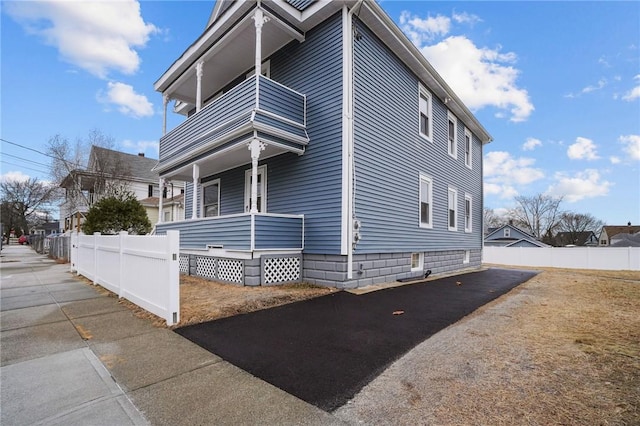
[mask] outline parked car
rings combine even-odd
[[[22,245],[27,244],[29,243],[26,235],[21,235],[18,240],[18,243]]]

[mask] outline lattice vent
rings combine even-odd
[[[242,260],[224,259],[218,259],[218,279],[229,282],[243,284],[244,281],[243,276],[243,269],[244,269]]]
[[[196,275],[209,278],[215,279],[216,277],[215,259],[211,257],[196,257]]]
[[[280,257],[276,258],[264,258],[264,284],[270,284],[284,282],[299,281],[301,276],[300,259],[299,257]]]
[[[179,272],[183,274],[189,274],[189,256],[187,255],[180,255],[179,258]]]

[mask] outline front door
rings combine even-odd
[[[258,166],[257,181],[257,205],[258,211],[263,213],[266,212],[266,196],[267,192],[266,187],[266,166]],[[252,170],[250,169],[245,171],[245,212],[250,212],[251,206],[251,192]]]

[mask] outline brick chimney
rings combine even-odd
[[[141,157],[145,157],[145,154],[142,152],[137,154],[139,155],[137,156]]]

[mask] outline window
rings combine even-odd
[[[420,135],[430,141],[431,141],[432,127],[432,105],[431,96],[428,91],[424,87],[420,85],[419,92],[419,131]]]
[[[165,211],[163,214],[163,222],[170,222],[171,220],[171,212],[169,211]]]
[[[202,209],[202,217],[214,217],[220,215],[220,181],[221,180],[217,179],[206,183],[203,183],[202,188],[202,198],[203,202]]]
[[[262,76],[264,76],[268,78],[270,78],[270,60],[267,60],[261,64],[261,72]],[[246,79],[255,75],[255,67],[254,66],[246,75]]]
[[[456,132],[457,128],[457,120],[455,116],[450,112],[448,114],[448,154],[454,158],[457,158],[457,136]]]
[[[469,233],[472,232],[472,196],[469,194],[465,194],[465,232]]]
[[[421,271],[423,270],[424,257],[424,253],[412,253],[411,258],[411,270],[412,272]]]
[[[463,264],[468,264],[470,261],[470,250],[466,250],[465,252],[464,250],[463,260]]]
[[[448,229],[451,231],[457,231],[457,189],[449,187],[448,192]]]
[[[510,236],[510,228],[505,228],[503,232],[503,236],[507,238],[511,237]]]
[[[471,132],[467,129],[465,127],[465,134],[464,132],[465,142],[465,146],[464,144],[465,150],[465,164],[468,168],[472,169],[472,136]]]
[[[153,195],[153,185],[148,185],[148,197],[152,197]]]
[[[420,174],[420,227],[432,228],[432,180],[430,177]]]

